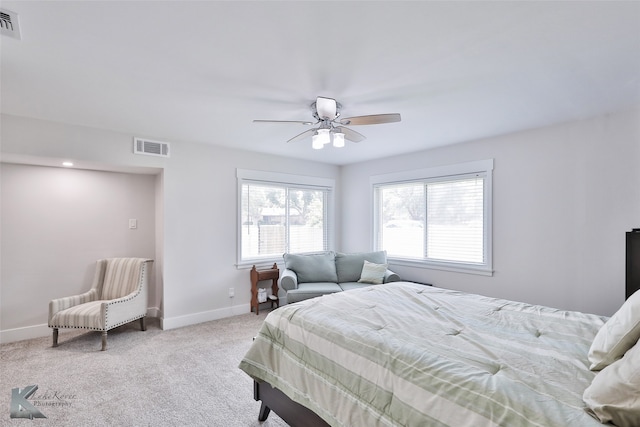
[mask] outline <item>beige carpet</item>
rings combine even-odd
[[[100,351],[100,332],[77,331],[60,333],[59,347],[52,349],[50,337],[0,345],[0,425],[41,426],[243,426],[288,426],[273,411],[263,424],[257,420],[260,403],[253,400],[253,381],[237,367],[267,313],[251,313],[169,331],[160,331],[157,319],[148,319],[146,332],[139,331],[139,321],[110,331],[107,352]],[[36,384],[39,388],[28,400],[48,418],[29,420],[10,417],[11,390]]]

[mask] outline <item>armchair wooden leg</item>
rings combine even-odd
[[[145,317],[141,317],[140,320],[140,326],[142,331],[146,331],[146,328]]]
[[[103,331],[102,334],[102,347],[101,351],[105,351],[107,346],[107,331]]]
[[[58,328],[54,328],[53,331],[53,343],[52,347],[57,347],[58,345]]]

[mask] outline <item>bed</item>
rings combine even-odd
[[[475,295],[407,282],[395,282],[329,295],[288,305],[269,313],[251,347],[239,365],[254,381],[254,397],[262,402],[258,419],[265,420],[272,409],[292,426],[435,426],[468,427],[496,426],[585,427],[602,425],[585,404],[583,394],[598,372],[590,370],[588,355],[594,339],[608,318],[591,314],[561,310]]]

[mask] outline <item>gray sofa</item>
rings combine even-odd
[[[387,268],[386,250],[376,252],[354,253],[339,253],[329,252],[302,255],[294,254],[284,254],[285,267],[279,280],[279,297],[282,304],[292,303],[323,295],[382,283],[386,283],[400,280],[399,276]]]

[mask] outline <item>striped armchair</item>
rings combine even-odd
[[[88,292],[81,294],[53,300],[49,303],[48,327],[53,328],[53,347],[58,347],[58,328],[76,328],[93,330],[102,332],[102,351],[106,350],[107,331],[127,323],[140,319],[141,330],[146,330],[145,321],[147,306],[149,267],[153,260],[141,258],[113,258],[98,260],[92,286]]]

